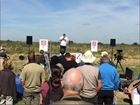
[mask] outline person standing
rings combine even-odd
[[[88,103],[86,102],[81,99],[80,95],[80,91],[82,91],[84,87],[84,78],[80,71],[79,71],[75,68],[71,68],[73,69],[70,69],[64,74],[62,79],[61,82],[61,83],[63,90],[64,95],[63,96],[60,101],[55,102],[49,105],[94,105],[90,103]]]
[[[2,64],[3,64],[3,67],[4,69],[0,71],[0,105],[13,105],[14,101],[15,101],[17,100],[16,87],[15,75],[13,71],[12,73],[13,68],[11,60],[7,58],[4,58],[4,60]]]
[[[76,68],[77,69],[82,73],[85,79],[84,80],[85,87],[84,88],[80,93],[81,98],[85,101],[91,103],[95,105],[97,105],[98,101],[97,103],[97,94],[101,87],[102,86],[100,74],[98,67],[94,66],[93,63],[95,61],[96,57],[95,58],[90,50],[87,50],[83,55],[81,59],[84,63],[85,64]]]
[[[114,94],[117,89],[118,89],[120,82],[119,77],[117,71],[117,69],[113,66],[109,64],[110,60],[107,56],[103,56],[101,59],[101,63],[102,62],[104,63],[100,65],[99,68],[101,75],[102,86],[100,91],[98,93],[98,103],[99,105],[103,105],[104,102],[104,105],[111,105],[113,104]]]
[[[45,71],[42,66],[36,63],[35,62],[35,57],[34,53],[30,53],[28,56],[29,64],[25,65],[21,73],[20,77],[22,85],[24,89],[23,94],[23,100],[25,104],[26,105],[31,105],[31,101],[33,100],[33,105],[39,105],[40,99],[40,89],[41,83],[42,85],[45,81],[46,76],[45,75]]]
[[[64,49],[64,54],[66,51],[66,47],[69,42],[69,40],[66,36],[66,34],[64,34],[59,38],[60,44],[60,52],[61,54],[61,50]]]

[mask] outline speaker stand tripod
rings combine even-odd
[[[119,64],[124,74],[124,70],[120,61],[121,60],[117,60],[116,67],[117,69],[118,65]]]

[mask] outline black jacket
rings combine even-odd
[[[9,69],[4,69],[0,71],[0,95],[3,94],[5,96],[12,96],[13,100],[16,100],[17,98],[16,89],[15,74]]]

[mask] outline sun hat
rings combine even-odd
[[[134,85],[138,84],[136,85],[140,84],[140,80],[135,80],[131,83],[130,84],[128,87],[128,90],[132,91],[135,87]]]
[[[85,63],[93,63],[95,61],[96,57],[95,58],[90,50],[87,50],[83,55],[81,58],[81,60]]]
[[[109,54],[105,51],[101,52],[101,54],[102,58],[104,55],[108,55]]]

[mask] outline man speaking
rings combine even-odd
[[[66,47],[69,42],[69,40],[66,36],[66,34],[64,34],[59,38],[60,44],[60,54],[62,50],[63,52],[63,49],[65,54],[66,50]]]

